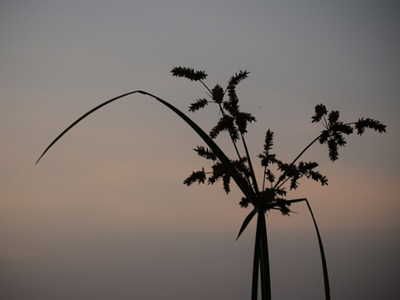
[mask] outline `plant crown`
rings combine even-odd
[[[194,113],[210,104],[216,104],[220,112],[221,117],[215,126],[210,130],[209,137],[214,140],[221,132],[226,131],[231,139],[237,155],[237,159],[229,159],[245,183],[253,190],[258,199],[257,203],[252,203],[251,199],[243,197],[239,203],[241,207],[246,207],[250,204],[263,211],[274,209],[280,210],[283,215],[290,215],[290,201],[285,198],[286,194],[285,183],[289,183],[289,190],[297,189],[300,178],[305,177],[318,182],[323,186],[328,184],[328,178],[316,170],[318,162],[311,162],[297,161],[307,149],[317,141],[328,146],[329,157],[332,162],[338,159],[338,148],[346,145],[345,135],[351,135],[355,129],[358,135],[362,135],[367,127],[381,133],[386,131],[386,126],[379,121],[369,118],[360,118],[357,122],[345,123],[339,121],[339,111],[328,112],[325,105],[321,104],[316,105],[312,123],[322,123],[325,129],[290,163],[285,163],[278,159],[275,154],[271,153],[274,134],[269,128],[266,133],[263,152],[258,155],[261,165],[264,169],[262,189],[259,191],[244,137],[247,131],[248,124],[257,121],[254,116],[240,110],[236,88],[239,83],[248,77],[249,72],[241,71],[231,77],[225,90],[218,84],[210,90],[204,82],[207,77],[206,71],[196,71],[192,69],[178,66],[171,71],[174,76],[186,78],[192,81],[200,81],[208,91],[210,100],[204,98],[196,100],[189,107],[189,111]],[[217,155],[209,148],[202,146],[198,146],[194,149],[199,156],[213,162],[210,172],[206,172],[203,167],[200,171],[195,171],[182,182],[189,187],[192,183],[213,184],[221,180],[226,194],[231,191],[230,186],[232,175],[218,159]],[[237,147],[238,140],[243,143],[246,155],[242,156]],[[278,177],[270,170],[273,164],[280,173]],[[267,180],[269,187],[264,187]]]

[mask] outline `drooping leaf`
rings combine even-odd
[[[82,120],[102,107],[117,100],[130,95],[137,93],[145,95],[155,99],[167,107],[175,113],[187,123],[203,140],[217,156],[221,163],[223,164],[245,196],[256,206],[259,206],[260,204],[258,200],[253,191],[246,181],[237,171],[230,161],[219,147],[201,128],[188,117],[183,113],[175,107],[166,101],[156,96],[141,90],[137,90],[116,97],[109,100],[97,106],[83,115],[79,118],[63,131],[60,135],[55,138],[45,150],[36,162],[37,164],[40,160],[57,141]]]
[[[326,300],[330,300],[330,288],[328,272],[326,259],[322,241],[318,227],[314,216],[310,205],[307,199],[303,198],[301,199],[287,200],[287,202],[292,203],[300,202],[305,201],[310,212],[313,221],[317,236],[319,247],[320,253],[323,272],[324,283],[325,299]]]
[[[255,207],[245,219],[239,231],[238,235],[236,239],[237,240],[247,227],[247,226],[250,222],[254,216],[258,211]]]

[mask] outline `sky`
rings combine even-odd
[[[255,226],[254,220],[236,242],[236,236],[244,219],[251,210],[239,207],[240,190],[236,188],[227,196],[220,184],[185,186],[181,183],[193,171],[212,167],[192,150],[203,142],[186,124],[170,111],[152,99],[141,95],[133,95],[103,108],[86,119],[64,137],[35,165],[36,160],[53,139],[82,114],[99,104],[118,95],[140,89],[165,99],[184,112],[208,132],[220,118],[213,106],[195,114],[186,111],[191,102],[208,95],[200,83],[170,76],[172,68],[180,66],[207,71],[207,86],[225,85],[230,77],[241,70],[250,71],[249,78],[239,84],[237,90],[242,110],[252,113],[258,119],[249,128],[246,138],[259,180],[263,172],[256,156],[263,150],[264,135],[268,128],[275,132],[274,151],[279,159],[290,162],[322,131],[322,125],[311,123],[314,107],[322,102],[330,110],[340,110],[341,121],[351,122],[363,117],[378,119],[388,126],[385,134],[368,131],[362,136],[349,135],[346,147],[339,149],[339,161],[329,162],[327,147],[317,143],[305,153],[302,160],[319,162],[319,171],[330,179],[327,187],[302,179],[297,190],[288,192],[289,199],[306,197],[312,206],[324,244],[330,279],[332,300],[379,299],[397,300],[400,296],[399,219],[400,87],[400,3],[396,1],[315,0],[279,1],[105,0],[5,0],[0,2],[0,113],[0,168],[0,299],[10,300],[207,299],[248,299],[250,295]],[[310,215],[304,203],[297,203],[290,218],[274,211],[267,212],[267,222],[273,299],[324,299],[323,280],[317,240]],[[234,155],[231,143],[225,135],[215,140],[228,155]]]

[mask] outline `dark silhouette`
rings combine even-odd
[[[306,202],[314,223],[318,239],[323,271],[325,290],[325,298],[330,300],[330,292],[327,267],[322,241],[310,204],[306,198],[287,200],[286,195],[285,183],[289,186],[289,190],[297,189],[299,180],[304,177],[309,178],[323,185],[328,185],[328,179],[317,171],[318,163],[298,161],[305,151],[318,141],[327,145],[330,160],[334,161],[338,159],[338,149],[346,145],[345,135],[349,135],[356,131],[358,135],[362,135],[367,127],[380,133],[385,132],[386,126],[376,120],[368,118],[360,118],[357,122],[345,123],[339,121],[339,111],[328,112],[325,106],[320,104],[315,107],[315,113],[312,117],[312,123],[322,123],[324,129],[314,140],[309,143],[291,163],[285,163],[277,158],[276,154],[271,154],[274,133],[268,129],[266,133],[263,152],[258,155],[263,171],[262,189],[259,188],[245,139],[248,125],[256,120],[254,116],[249,113],[240,111],[238,98],[236,92],[236,86],[248,76],[249,72],[241,71],[230,78],[226,90],[217,84],[211,89],[203,82],[208,75],[203,71],[195,71],[189,68],[177,67],[171,71],[174,76],[187,78],[192,81],[198,81],[207,89],[210,99],[199,99],[190,105],[189,112],[195,112],[210,104],[215,104],[220,113],[221,117],[208,135],[188,117],[174,106],[158,97],[144,91],[138,90],[121,95],[102,103],[85,114],[73,123],[56,138],[50,144],[36,162],[37,164],[47,151],[65,134],[82,120],[105,105],[132,94],[140,93],[151,97],[168,107],[184,120],[203,140],[208,147],[198,146],[195,150],[198,155],[212,162],[211,171],[206,172],[204,168],[194,172],[184,180],[184,184],[189,186],[195,182],[213,184],[221,180],[226,193],[230,193],[230,185],[232,178],[244,194],[239,203],[241,207],[246,208],[250,205],[254,207],[245,219],[239,231],[238,238],[242,233],[255,215],[257,215],[257,224],[253,268],[252,291],[252,300],[257,300],[259,267],[260,267],[262,300],[271,300],[270,272],[269,265],[267,235],[265,213],[270,210],[278,210],[284,215],[290,215],[290,207],[292,203]],[[237,156],[234,160],[228,158],[214,141],[221,132],[228,132]],[[277,177],[271,170],[272,165],[279,173]],[[240,141],[243,147],[243,156],[238,147]]]

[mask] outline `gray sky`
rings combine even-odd
[[[83,122],[57,143],[38,165],[33,164],[45,148],[61,131],[89,109],[117,95],[138,89],[145,90],[167,100],[183,111],[196,99],[206,97],[206,92],[201,84],[170,76],[172,67],[183,66],[206,71],[209,75],[206,83],[211,87],[218,83],[224,86],[230,77],[241,69],[250,71],[249,77],[237,87],[242,109],[255,115],[257,122],[250,125],[247,139],[254,163],[258,164],[256,155],[262,151],[265,131],[269,128],[275,132],[274,151],[281,160],[290,161],[323,130],[320,124],[310,124],[315,105],[323,102],[329,110],[340,110],[343,122],[355,121],[361,117],[377,118],[388,126],[386,135],[368,131],[362,137],[351,135],[335,163],[329,161],[326,147],[316,144],[303,157],[304,161],[317,160],[320,171],[330,179],[327,188],[303,179],[297,191],[288,193],[289,198],[307,197],[312,205],[323,238],[330,274],[332,299],[398,299],[400,295],[399,195],[400,139],[399,120],[400,64],[399,1],[211,1],[151,0],[141,1],[35,0],[27,1],[13,0],[0,2],[1,138],[0,221],[0,298],[8,300],[167,299],[245,299],[250,297],[251,273],[255,227],[254,221],[239,240],[235,241],[240,225],[249,212],[238,206],[242,194],[236,188],[227,196],[219,185],[186,187],[181,182],[194,170],[211,167],[191,150],[202,142],[181,120],[156,102],[143,96],[132,96],[104,108]],[[267,217],[270,250],[273,299],[323,299],[323,283],[317,242],[311,220],[304,204],[296,204],[292,217],[283,217],[277,212],[270,212]],[[219,118],[218,111],[208,109],[191,117],[208,132]],[[229,154],[234,154],[226,136],[216,141]]]

